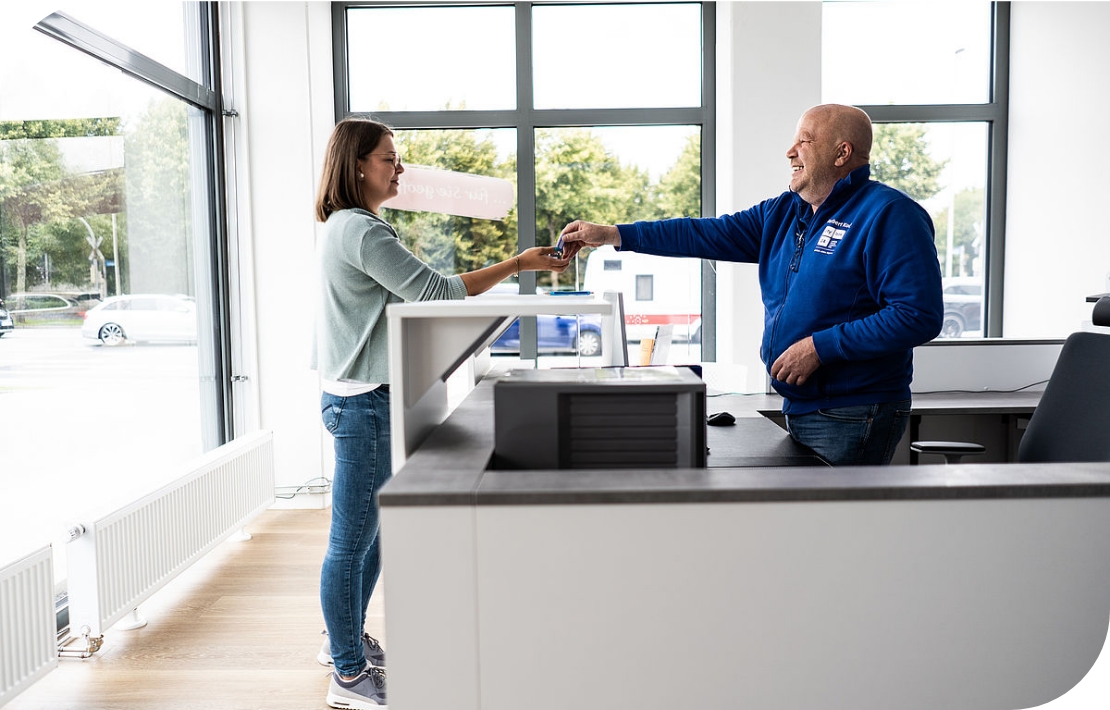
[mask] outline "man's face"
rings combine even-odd
[[[810,113],[805,113],[798,124],[793,145],[789,149],[786,154],[792,169],[790,187],[791,191],[798,193],[804,200],[815,208],[827,198],[839,178],[836,162],[837,158],[837,146],[819,118]]]

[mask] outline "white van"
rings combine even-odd
[[[583,287],[591,292],[620,291],[623,295],[627,337],[630,342],[653,336],[659,325],[674,325],[672,337],[675,342],[701,342],[701,259],[654,256],[625,251],[617,251],[613,246],[595,248],[587,257]]]

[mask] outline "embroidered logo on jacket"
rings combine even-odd
[[[850,224],[846,224],[837,222],[832,222],[827,225],[817,240],[814,251],[818,253],[828,254],[832,254],[844,236]],[[844,228],[837,228],[841,226]]]

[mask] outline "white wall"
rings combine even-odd
[[[1110,44],[1106,40],[1106,30],[1110,25],[1110,2],[1016,2],[1011,4],[1011,82],[1006,236],[1004,336],[1013,338],[1064,337],[1091,319],[1091,305],[1084,300],[1087,295],[1110,291],[1110,233],[1102,217],[1110,187],[1110,172],[1102,166],[1110,104]]]
[[[786,189],[790,179],[789,162],[785,155],[792,142],[798,118],[808,108],[821,102],[821,2],[742,2],[717,4],[718,36],[718,154],[717,213],[724,214],[743,210]],[[763,328],[763,309],[755,265],[719,262],[717,295],[718,362],[745,367],[746,379],[733,385],[734,391],[766,392],[767,374],[758,354]]]
[[[236,103],[247,144],[250,191],[244,198],[250,215],[253,276],[255,282],[260,426],[273,431],[277,486],[295,486],[322,475],[331,476],[331,450],[319,414],[319,388],[317,375],[310,367],[315,275],[313,255],[317,228],[314,216],[314,201],[324,145],[333,125],[330,4],[323,2],[242,2],[245,79]]]

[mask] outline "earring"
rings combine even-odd
[[[359,172],[358,177],[360,180],[364,179],[364,174],[361,172]]]

